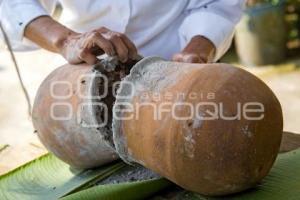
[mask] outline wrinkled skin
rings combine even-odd
[[[116,55],[123,64],[128,60],[135,60],[137,56],[137,50],[135,46],[124,34],[113,31],[103,27],[84,33],[77,33],[60,24],[48,16],[42,16],[32,21],[25,29],[25,37],[26,37],[43,48],[53,52],[61,54],[70,64],[78,64],[84,62],[91,65],[96,63],[98,61],[96,57],[105,53],[110,56]]]
[[[40,16],[27,25],[24,33],[25,37],[32,41],[44,49],[60,54],[71,64],[87,63],[91,65],[98,62],[97,57],[98,56],[105,53],[110,56],[116,55],[121,62],[125,63],[129,60],[136,60],[138,52],[136,47],[132,41],[127,36],[122,33],[115,32],[104,27],[84,33],[77,33],[64,26],[48,16]],[[172,60],[177,62],[194,63],[205,63],[213,61],[215,50],[214,44],[208,39],[202,36],[194,36],[183,50],[172,57]]]
[[[118,55],[120,61],[124,63],[130,59],[134,60],[137,56],[137,50],[135,46],[124,34],[112,31],[104,27],[86,33],[70,35],[63,45],[61,53],[71,64],[75,64],[80,63],[83,61],[89,64],[96,64],[97,60],[96,56],[105,53],[110,56]]]

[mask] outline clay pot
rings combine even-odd
[[[99,97],[106,89],[104,82],[99,75],[107,73],[94,67],[83,65],[66,65],[59,68],[49,75],[41,85],[35,100],[33,112],[33,122],[39,137],[47,149],[66,162],[73,166],[87,168],[98,166],[116,159],[118,154],[124,161],[134,164],[138,163],[156,172],[186,189],[207,195],[223,195],[238,192],[254,186],[267,175],[273,164],[278,152],[282,135],[282,113],[280,104],[270,89],[261,81],[251,74],[239,68],[224,64],[189,64],[168,62],[156,57],[150,57],[142,60],[133,66],[129,74],[121,82],[116,98],[111,94],[112,84],[122,78],[114,74],[114,70],[108,74],[108,95]]]
[[[188,64],[167,62],[159,58],[146,58],[134,66],[129,76],[122,81],[114,108],[113,130],[115,147],[122,159],[129,163],[139,163],[149,168],[186,189],[206,195],[224,195],[239,192],[254,186],[266,176],[271,168],[278,153],[281,139],[283,122],[281,107],[273,92],[260,80],[253,75],[239,68],[224,64]]]
[[[33,111],[33,123],[41,142],[45,145],[47,149],[61,159],[74,167],[83,168],[89,168],[98,166],[117,159],[118,157],[113,148],[112,141],[109,140],[110,131],[108,126],[98,126],[108,119],[103,119],[103,113],[105,109],[101,104],[100,92],[103,87],[101,84],[102,78],[99,72],[92,67],[83,64],[81,65],[66,65],[59,68],[54,71],[44,80],[39,89],[35,99]]]

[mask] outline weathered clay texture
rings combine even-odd
[[[98,166],[114,160],[118,158],[109,140],[111,133],[109,126],[97,127],[96,125],[102,123],[102,116],[103,108],[99,107],[97,103],[101,103],[100,98],[96,98],[99,94],[99,88],[103,87],[101,83],[101,78],[98,71],[94,70],[91,66],[83,65],[65,65],[52,72],[44,81],[41,85],[36,96],[33,111],[33,123],[40,139],[47,149],[61,159],[73,166],[81,168],[89,168]]]
[[[138,163],[169,179],[185,189],[208,195],[223,195],[238,192],[252,187],[264,178],[271,168],[277,155],[282,135],[282,127],[283,123],[281,106],[271,90],[260,80],[253,75],[241,69],[225,64],[189,64],[168,62],[156,57],[150,57],[142,60],[133,66],[128,76],[129,70],[106,70],[108,74],[108,90],[112,88],[113,83],[127,75],[121,82],[116,99],[109,91],[108,96],[99,98],[84,98],[90,96],[94,97],[103,93],[105,89],[101,80],[98,75],[106,72],[86,65],[66,65],[59,68],[49,75],[42,84],[36,97],[33,113],[33,122],[40,138],[47,149],[66,162],[73,166],[83,168],[91,168],[115,160],[119,156],[128,163]],[[105,103],[108,109],[108,121],[104,127],[87,127],[87,125],[98,125],[105,120],[102,107],[98,103]],[[260,112],[251,112],[252,107],[243,107],[250,103],[259,103],[264,107]],[[53,92],[63,99],[51,95],[51,85],[58,81],[67,81],[71,87],[64,84],[56,86]],[[66,120],[56,120],[51,116],[51,112],[57,117],[63,117],[68,115],[70,108],[73,112],[70,118]],[[258,117],[264,115],[260,120],[252,120]],[[53,109],[54,104],[62,105]],[[247,117],[243,116],[246,110]]]
[[[114,117],[113,126],[115,147],[121,158],[130,163],[140,163],[181,186],[186,189],[208,195],[224,195],[238,192],[254,186],[269,172],[277,155],[282,135],[282,129],[283,123],[281,106],[271,90],[260,80],[253,75],[241,69],[225,64],[188,64],[168,62],[158,58],[146,58],[135,65],[130,74],[125,79],[121,85],[114,108]],[[242,106],[250,102],[260,103],[264,106],[263,118],[259,120],[254,120],[242,116],[240,120],[235,118],[239,112],[238,104]],[[170,108],[166,107],[167,102],[170,107],[183,103],[175,108],[177,116],[185,117],[190,116],[191,110],[189,106],[184,106],[187,102],[194,106],[201,105],[194,116],[185,120],[175,119]],[[206,119],[215,109],[214,104],[223,108],[218,108],[218,118]],[[248,117],[259,117],[263,113],[249,112]],[[157,118],[157,108],[164,109],[161,113],[161,118]],[[180,93],[186,94],[184,96],[174,95]],[[128,82],[133,84],[133,88],[129,86]],[[213,98],[209,98],[211,94],[215,94]],[[222,113],[227,119],[220,117]]]

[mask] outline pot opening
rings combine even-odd
[[[111,147],[115,148],[113,140],[112,124],[113,118],[113,106],[115,102],[116,98],[116,93],[120,83],[130,72],[132,68],[139,60],[130,60],[125,63],[119,62],[117,58],[113,57],[107,57],[103,59],[93,67],[96,74],[95,78],[93,81],[92,90],[92,94],[96,95],[101,98],[95,99],[93,103],[93,114],[97,124],[99,126],[97,129],[103,139],[108,142]]]

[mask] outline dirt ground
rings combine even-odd
[[[30,120],[27,114],[26,102],[19,84],[16,73],[9,56],[8,52],[4,50],[0,50],[0,175],[46,152],[46,151],[40,143],[35,134]],[[300,133],[300,118],[298,117],[300,113],[300,69],[295,68],[300,64],[300,55],[298,60],[294,60],[285,64],[276,67],[272,66],[260,68],[249,68],[247,69],[256,74],[264,80],[274,91],[278,97],[282,105],[284,114],[284,130],[293,132]],[[22,75],[31,97],[32,103],[37,89],[42,80],[54,69],[60,65],[64,64],[64,60],[60,56],[41,50],[30,52],[16,53],[17,59],[20,66]],[[10,145],[6,148],[2,150],[1,145]]]
[[[42,145],[39,142],[35,134],[29,117],[27,113],[27,105],[17,78],[17,75],[13,66],[8,52],[3,50],[0,53],[0,146],[7,144],[10,146],[0,152],[0,174],[5,172],[44,153],[46,152]],[[59,56],[45,51],[39,50],[39,51],[16,53],[18,63],[26,86],[30,94],[31,100],[33,102],[35,94],[42,80],[54,69],[64,63],[64,62]]]

